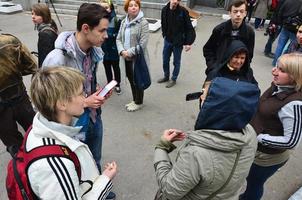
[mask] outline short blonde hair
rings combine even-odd
[[[58,101],[69,101],[75,96],[79,89],[83,85],[85,78],[81,72],[75,69],[68,67],[62,67],[50,67],[43,69],[39,70],[33,77],[30,89],[30,95],[33,103],[41,114],[46,118],[51,121],[57,122],[56,115],[57,117],[56,106]]]
[[[288,73],[290,77],[294,80],[296,88],[296,91],[301,91],[302,89],[302,54],[296,53],[293,53],[289,54],[285,54],[281,56],[278,60],[278,65],[281,65],[284,72]]]

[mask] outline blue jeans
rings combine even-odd
[[[183,46],[175,46],[171,43],[164,39],[163,58],[163,64],[164,76],[167,78],[171,77],[170,76],[170,68],[169,64],[170,62],[170,58],[173,51],[173,62],[174,68],[173,73],[171,79],[175,81],[176,81],[177,78],[179,74],[181,61],[181,56],[183,48]]]
[[[257,18],[255,18],[255,22],[254,26],[255,24],[255,29],[260,28],[258,27],[263,27],[265,22],[265,19]]]
[[[284,28],[282,28],[279,36],[277,47],[275,51],[275,55],[274,59],[272,63],[273,66],[277,66],[276,65],[278,59],[282,54],[284,48],[289,39],[292,41],[296,39],[296,35],[293,33]]]
[[[242,200],[260,200],[263,195],[264,188],[264,184],[267,180],[269,178],[281,167],[288,161],[284,161],[286,162],[280,164],[267,167],[264,167],[254,164],[253,163],[250,169],[249,174],[247,178],[247,187],[245,192],[241,195],[239,199]]]
[[[95,123],[94,124],[90,118],[90,122],[86,134],[85,142],[88,146],[99,169],[100,171],[101,163],[100,165],[102,150],[102,145],[103,133],[103,129],[102,120],[100,115],[98,115],[97,114]]]

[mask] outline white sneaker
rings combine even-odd
[[[135,104],[131,104],[131,105],[127,107],[127,111],[129,112],[133,112],[138,110],[142,108],[144,106],[142,104],[138,104],[140,105],[133,103]]]
[[[124,106],[127,108],[131,105],[134,104],[136,104],[134,103],[136,102],[132,101]]]

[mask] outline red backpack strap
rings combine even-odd
[[[74,163],[77,174],[80,181],[81,176],[81,172],[80,163],[75,153],[70,150],[67,146],[57,145],[46,145],[48,146],[43,146],[37,147],[28,152],[24,152],[26,153],[25,159],[26,158],[24,161],[27,167],[33,162],[40,159],[50,157],[62,157],[70,159]]]
[[[26,156],[24,156],[24,161],[26,168],[28,168],[32,162],[33,162],[40,159],[50,157],[62,157],[70,159],[74,163],[77,174],[79,178],[80,181],[81,177],[81,169],[79,160],[76,154],[70,150],[71,149],[66,146],[60,145],[52,145],[40,146],[33,149],[29,151],[26,151],[26,147],[25,149],[27,139],[32,127],[31,125],[30,128],[29,128],[24,136],[23,145],[22,143],[21,149],[22,147],[25,155],[26,153]]]

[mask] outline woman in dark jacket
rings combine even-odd
[[[206,81],[210,81],[216,77],[222,77],[229,78],[233,80],[236,80],[248,82],[258,84],[253,75],[253,72],[248,61],[249,60],[248,56],[248,50],[244,43],[239,40],[233,40],[224,55],[224,59],[221,60],[223,60],[213,71],[209,73],[206,79]]]
[[[48,54],[48,53],[54,49],[54,44],[56,39],[58,35],[58,31],[56,23],[51,19],[51,16],[50,11],[47,5],[46,4],[38,3],[39,4],[34,4],[32,7],[32,20],[39,33],[38,34],[38,61],[39,67],[41,67],[44,60]]]
[[[251,83],[256,84],[258,84],[253,75],[253,72],[250,66],[248,50],[245,44],[239,40],[233,40],[229,46],[228,47],[226,52],[225,53],[221,63],[211,71],[209,73],[206,79],[202,91],[203,89],[203,95],[199,99],[204,100],[207,94],[211,81],[212,80],[217,77],[223,77],[238,81],[242,81]]]

